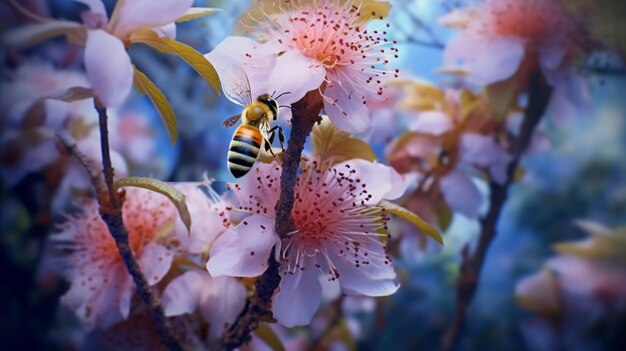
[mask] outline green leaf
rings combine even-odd
[[[139,92],[148,96],[158,111],[167,129],[171,144],[175,144],[177,136],[177,121],[172,107],[163,93],[146,75],[135,67],[134,70],[134,83]]]
[[[440,233],[432,226],[425,221],[420,217],[414,213],[403,207],[388,201],[384,200],[378,205],[384,208],[391,213],[413,224],[420,230],[427,235],[431,237],[443,245],[443,239]]]
[[[183,16],[175,20],[177,23],[184,22],[203,17],[216,13],[221,10],[216,8],[204,7],[193,7],[187,10]]]
[[[319,156],[320,161],[332,160],[332,165],[337,164],[352,159],[362,159],[372,161],[376,161],[376,155],[367,143],[357,138],[353,137],[348,133],[338,129],[325,117],[319,125],[315,125],[313,130],[312,137],[313,153]]]
[[[2,37],[2,41],[4,44],[16,46],[24,46],[33,45],[45,40],[58,36],[65,35],[73,42],[80,38],[85,38],[85,30],[83,26],[77,22],[61,20],[49,20],[44,22],[26,25],[6,32]]]
[[[269,327],[267,323],[260,323],[258,328],[256,329],[255,334],[269,346],[272,350],[277,351],[286,351],[281,341],[273,330]]]
[[[179,190],[167,183],[153,178],[145,177],[128,177],[117,180],[113,186],[117,189],[121,187],[137,187],[147,189],[161,194],[167,197],[175,206],[183,223],[190,233],[191,221],[191,217],[185,199],[186,201],[185,195]]]
[[[218,74],[210,62],[200,53],[193,48],[187,45],[167,37],[160,37],[154,32],[150,30],[142,30],[132,34],[130,40],[134,43],[142,43],[150,46],[163,53],[177,55],[186,62],[211,85],[218,95],[221,93],[221,86]]]

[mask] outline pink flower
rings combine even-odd
[[[73,41],[85,45],[84,56],[85,66],[89,82],[99,100],[107,107],[118,107],[124,102],[130,92],[133,82],[133,66],[126,50],[131,41],[131,35],[151,30],[158,35],[174,38],[176,31],[174,21],[184,16],[191,8],[193,0],[169,0],[155,1],[143,0],[119,1],[109,19],[102,0],[75,0],[87,5],[90,9],[82,14],[83,24],[61,20],[51,20],[22,27],[5,36],[5,41],[14,44],[20,44],[38,37],[65,34]]]
[[[397,72],[379,68],[388,64],[393,56],[397,57],[397,50],[385,36],[387,28],[368,29],[366,23],[362,23],[359,13],[347,2],[339,6],[330,1],[322,5],[297,8],[290,5],[268,25],[269,41],[261,45],[247,38],[229,37],[206,56],[216,68],[226,86],[233,78],[228,72],[227,66],[234,63],[242,66],[250,78],[254,99],[258,93],[290,92],[283,102],[289,103],[297,101],[309,90],[319,89],[324,99],[324,110],[334,124],[347,131],[356,133],[365,131],[369,128],[371,118],[367,103],[382,98],[384,79],[397,76]]]
[[[231,277],[224,276],[213,278],[208,272],[199,270],[190,270],[172,280],[165,289],[162,296],[165,314],[169,317],[192,313],[197,310],[209,324],[207,339],[212,340],[223,334],[225,326],[234,322],[243,309],[246,301],[246,290],[242,283]]]
[[[71,251],[64,260],[68,267],[67,276],[71,283],[71,287],[61,300],[63,304],[74,311],[89,326],[106,328],[119,321],[128,318],[130,311],[131,299],[135,286],[120,256],[114,241],[98,212],[98,206],[95,200],[89,200],[82,206],[83,211],[60,226],[61,232],[54,236],[53,240],[59,247]],[[222,226],[207,226],[215,224],[212,218],[220,217],[216,210],[210,206],[209,200],[195,184],[186,184],[175,185],[185,194],[192,219],[192,227],[190,235],[183,225],[173,204],[165,196],[148,190],[137,188],[127,188],[123,211],[124,221],[128,230],[130,244],[140,266],[149,283],[153,285],[161,281],[170,268],[175,253],[186,252],[196,253],[206,249],[217,235],[226,229]]]
[[[232,191],[240,210],[251,214],[216,240],[211,250],[207,268],[212,276],[227,275],[231,276],[254,277],[264,273],[271,250],[276,244],[276,259],[280,261],[281,284],[273,303],[273,312],[278,321],[285,326],[303,325],[309,323],[320,303],[322,291],[319,279],[324,279],[341,286],[344,292],[373,296],[383,296],[393,294],[399,286],[394,282],[395,274],[381,237],[381,231],[386,228],[388,217],[378,204],[384,199],[396,199],[405,191],[400,176],[389,167],[361,160],[355,160],[340,164],[328,169],[321,167],[315,161],[309,162],[298,179],[295,191],[296,200],[293,211],[295,230],[280,242],[274,230],[275,215],[274,208],[279,196],[280,167],[275,164],[257,166],[251,171],[253,176],[245,177],[243,185],[235,185]]]
[[[577,54],[582,53],[584,33],[576,20],[568,14],[563,0],[488,0],[469,11],[473,14],[464,32],[453,40],[446,48],[444,59],[447,65],[462,64],[462,68],[468,71],[475,82],[481,85],[486,85],[509,78],[522,68],[528,73],[540,67],[549,78],[558,70],[571,66]],[[526,66],[522,67],[523,61],[527,60]]]
[[[92,104],[86,100],[69,103],[45,98],[62,92],[73,86],[88,85],[87,81],[83,74],[76,71],[66,70],[56,70],[50,65],[37,62],[28,62],[18,67],[15,71],[7,72],[7,79],[0,82],[0,89],[3,93],[0,97],[0,109],[3,113],[0,123],[1,130],[0,135],[0,164],[0,176],[4,186],[10,187],[18,183],[26,175],[32,172],[40,171],[58,160],[59,155],[54,138],[55,133],[69,124],[71,120],[95,115]]]
[[[574,71],[574,66],[589,48],[588,37],[579,21],[569,13],[564,0],[488,0],[470,10],[470,19],[464,31],[447,45],[444,55],[445,66],[459,68],[469,73],[469,80],[476,84],[485,86],[512,78],[516,91],[525,90],[531,76],[537,71],[541,71],[548,81],[555,89],[549,107],[549,113],[559,122],[577,110],[590,110],[591,100],[589,89],[584,79]]]
[[[131,299],[135,286],[120,256],[115,243],[99,214],[96,200],[89,200],[83,207],[83,213],[69,219],[61,227],[62,231],[53,239],[61,246],[67,246],[71,253],[67,260],[69,266],[68,277],[71,282],[71,288],[62,298],[62,303],[76,312],[79,317],[90,326],[107,327],[129,316]],[[158,283],[168,271],[172,262],[172,253],[157,242],[157,235],[175,222],[177,214],[175,209],[168,199],[161,195],[144,189],[127,188],[123,211],[124,221],[128,230],[130,244],[143,272],[151,285]]]

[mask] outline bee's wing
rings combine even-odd
[[[229,78],[224,80],[222,83],[223,90],[227,98],[233,102],[242,106],[246,106],[252,103],[251,89],[248,77],[244,70],[239,65],[230,65],[226,67],[225,76]]]
[[[238,114],[225,119],[222,125],[227,128],[232,126],[236,124],[241,118],[241,114]]]

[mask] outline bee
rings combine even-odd
[[[275,98],[268,94],[261,94],[253,102],[249,80],[243,69],[236,67],[230,67],[232,74],[230,84],[224,84],[224,92],[227,98],[237,104],[244,107],[243,111],[239,114],[226,119],[223,123],[223,127],[231,127],[241,120],[241,123],[234,133],[229,146],[228,157],[228,167],[234,178],[239,178],[247,174],[258,158],[261,148],[275,156],[271,146],[277,133],[279,138],[281,149],[284,150],[284,136],[282,128],[278,126],[270,127],[270,122],[277,120],[279,107],[276,99],[286,93],[281,94]]]

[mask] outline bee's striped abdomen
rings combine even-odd
[[[246,174],[254,164],[258,157],[259,151],[263,143],[263,137],[258,129],[245,125],[241,125],[235,132],[229,147],[228,158],[228,167],[234,177],[238,178]]]

